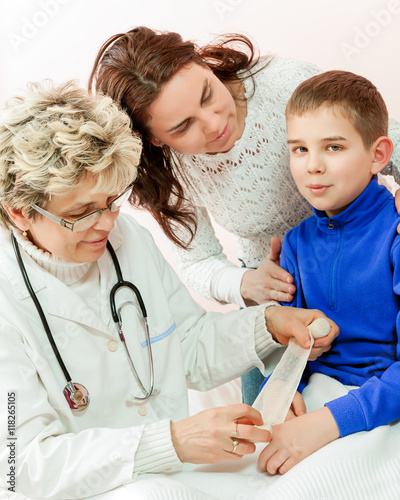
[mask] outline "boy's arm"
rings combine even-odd
[[[296,291],[294,295],[294,299],[289,303],[282,302],[282,305],[285,305],[295,307],[306,307],[298,304],[298,297],[302,295],[301,290],[299,279],[299,273],[297,263],[296,238],[296,232],[297,234],[296,228],[286,234],[282,244],[280,260],[280,266],[291,274],[293,278],[293,283],[296,287]]]
[[[293,276],[293,283],[296,287],[296,291],[294,295],[294,299],[289,303],[282,302],[281,304],[294,307],[308,309],[307,304],[304,296],[300,272],[298,264],[297,247],[297,242],[300,237],[298,226],[287,233],[285,237],[282,245],[280,265]],[[323,337],[315,340],[314,345],[310,354],[309,360],[315,360],[323,353],[330,349],[332,340],[328,337]],[[301,393],[305,386],[309,376],[307,369],[298,390]]]
[[[293,301],[286,303],[283,302],[280,304],[294,307],[308,309],[306,300],[304,296],[303,291],[301,276],[298,264],[297,251],[297,243],[299,236],[298,226],[287,233],[282,244],[281,259],[280,263],[281,267],[289,272],[293,277],[293,283],[296,288]],[[313,348],[310,355],[310,360],[315,360],[324,352],[330,349],[332,340],[328,337],[323,337],[315,340]]]
[[[351,391],[346,395],[330,402],[326,404],[336,420],[340,433],[341,437],[357,432],[365,430],[371,430],[379,426],[388,424],[400,419],[400,362],[398,359],[386,370],[380,378],[374,376],[359,388]],[[397,352],[399,352],[399,343],[397,346]]]
[[[380,377],[372,377],[359,388],[351,391],[347,395],[325,404],[331,411],[338,425],[341,437],[356,432],[373,429],[378,426],[385,425],[400,419],[400,310],[396,320],[396,333],[395,358],[392,363],[383,373]],[[393,292],[400,297],[400,236],[398,235],[392,247],[391,256],[391,262],[393,269]],[[375,347],[379,350],[379,344]],[[386,349],[383,344],[382,349]]]

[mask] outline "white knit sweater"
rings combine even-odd
[[[299,61],[276,57],[252,79],[244,79],[247,103],[247,114],[244,133],[229,152],[212,155],[180,156],[198,216],[198,229],[189,251],[173,247],[178,268],[184,281],[199,294],[222,303],[234,303],[245,306],[239,290],[244,270],[229,261],[215,235],[209,215],[221,226],[235,235],[237,240],[238,256],[248,268],[256,268],[269,253],[271,236],[279,236],[282,240],[286,233],[312,213],[310,205],[299,193],[290,172],[285,117],[286,104],[295,88],[304,80],[321,72],[315,65]],[[400,166],[400,124],[391,120],[390,135],[395,145],[395,151],[392,158]],[[399,182],[399,168],[395,168],[393,174]]]

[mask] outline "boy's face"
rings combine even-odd
[[[359,196],[369,183],[372,177],[372,168],[375,155],[373,146],[367,150],[361,136],[348,119],[339,112],[321,105],[317,110],[308,112],[299,117],[295,115],[288,118],[287,124],[291,171],[299,190],[312,206],[319,210],[326,212],[327,216],[331,217],[342,212]]]

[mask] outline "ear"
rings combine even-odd
[[[386,136],[382,136],[376,140],[372,147],[374,153],[374,157],[373,162],[371,168],[371,173],[376,174],[380,172],[389,162],[392,154],[393,148],[393,144],[391,140]]]
[[[11,208],[7,205],[3,205],[4,210],[5,210],[10,218],[18,228],[22,231],[27,231],[30,227],[30,223],[27,217],[24,215],[23,211],[18,210]]]

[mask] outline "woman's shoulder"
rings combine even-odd
[[[252,72],[256,81],[256,85],[258,81],[271,82],[288,82],[295,81],[299,83],[317,74],[321,73],[321,69],[313,63],[297,59],[278,56],[273,56],[260,59]]]
[[[297,86],[305,80],[322,72],[317,66],[309,62],[277,56],[269,58],[265,58],[259,61],[252,71],[253,78],[247,78],[243,80],[246,90],[246,98],[253,99],[253,102],[257,109],[270,109],[271,111],[276,107],[286,106],[287,101]]]

